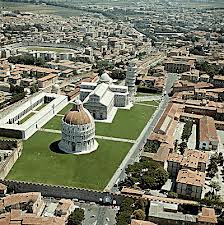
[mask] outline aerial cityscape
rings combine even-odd
[[[196,225],[224,225],[224,0],[88,0],[0,0],[0,225]]]

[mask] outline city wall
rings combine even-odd
[[[12,153],[8,156],[4,162],[0,162],[0,179],[4,179],[8,174],[19,157],[21,156],[22,152],[23,144],[21,140],[6,140],[2,139],[1,141],[0,139],[0,151],[3,150],[12,150]]]
[[[15,193],[34,192],[41,192],[42,196],[47,197],[60,198],[75,199],[82,200],[88,202],[92,202],[101,203],[100,199],[103,199],[106,195],[107,197],[108,193],[94,190],[83,189],[79,188],[74,188],[63,186],[48,185],[46,184],[33,183],[17,181],[7,180],[0,180],[0,182],[6,185],[12,189],[13,189]],[[117,205],[120,205],[124,197],[125,196],[110,193],[109,195],[111,195],[116,202]]]

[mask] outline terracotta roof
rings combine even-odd
[[[7,186],[1,183],[0,184],[0,191],[4,191],[7,190]]]
[[[69,199],[61,199],[58,204],[56,210],[61,211],[62,211],[62,214],[66,214],[70,207],[73,206],[73,202]]]
[[[177,153],[172,153],[170,154],[169,155],[167,161],[169,161],[181,163],[183,156]]]
[[[178,183],[180,183],[194,186],[198,186],[203,187],[205,182],[205,174],[204,172],[194,171],[187,169],[181,169],[178,173],[178,175],[176,181]]]
[[[58,74],[54,74],[52,73],[48,75],[38,79],[38,81],[42,81],[42,82],[47,80],[52,79],[58,76],[56,75]]]
[[[122,194],[129,194],[138,195],[142,196],[144,193],[144,191],[131,188],[123,187],[121,191]]]
[[[149,221],[138,220],[132,219],[131,221],[131,225],[156,225],[156,224]]]
[[[63,120],[67,123],[73,125],[82,125],[91,123],[91,116],[89,115],[87,110],[85,110],[82,104],[83,103],[79,103],[74,105],[73,109],[72,109],[65,115]]]
[[[35,202],[41,194],[40,192],[30,192],[28,193],[22,193],[14,194],[7,196],[3,198],[4,205],[5,207],[8,206],[14,205],[18,203],[28,202],[31,201]]]
[[[211,117],[205,116],[201,118],[199,124],[199,140],[202,141],[217,141],[218,143],[218,138],[214,119]]]
[[[212,208],[207,208],[203,207],[202,209],[202,213],[198,216],[198,222],[208,223],[217,224],[217,216],[215,214],[215,210]]]

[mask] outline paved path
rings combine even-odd
[[[59,130],[50,129],[40,128],[39,130],[44,132],[55,133],[61,134],[61,131]]]
[[[101,136],[96,135],[95,137],[98,139],[108,140],[120,142],[132,143],[133,144],[137,141],[129,139],[117,138],[113,137]],[[41,128],[38,130],[45,132],[54,133],[61,134],[61,131],[59,130],[49,129]]]
[[[160,95],[153,95],[149,96],[143,96],[135,97],[134,100],[136,102],[153,101],[154,100],[161,100],[162,96]]]
[[[147,104],[141,103],[136,102],[135,104],[137,105],[141,105],[146,106],[158,108],[158,106],[154,105]]]
[[[133,143],[133,144],[137,141],[129,139],[117,138],[104,136],[100,136],[96,135],[95,137],[98,139],[102,139],[115,141],[122,142]]]

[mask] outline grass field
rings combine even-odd
[[[39,111],[47,105],[47,103],[43,103],[43,104],[39,106],[39,107],[35,109],[35,111]]]
[[[69,186],[74,187],[79,187],[102,190],[107,184],[121,162],[131,147],[131,144],[127,143],[104,140],[98,140],[99,146],[95,152],[85,155],[76,155],[56,153],[51,151],[49,147],[52,142],[60,140],[60,135],[58,134],[42,132],[38,132],[25,142],[22,156],[20,157],[7,177],[9,179],[23,181],[36,182]]]
[[[25,122],[35,114],[34,112],[30,112],[29,114],[19,121],[19,124],[23,124]]]
[[[99,135],[105,136],[122,138],[135,139],[139,136],[142,130],[154,112],[155,111],[155,107],[151,107],[142,105],[138,105],[136,104],[135,106],[130,109],[132,110],[127,110],[119,109],[112,123],[107,123],[97,122],[96,125],[96,134]],[[58,116],[56,116],[48,122],[44,127],[44,128],[49,129],[60,130],[61,128],[61,121],[62,117]],[[68,104],[67,108],[62,110],[59,114],[63,114],[68,111],[69,106]]]
[[[109,136],[121,138],[136,139],[140,134],[146,124],[156,109],[153,107],[144,106],[140,105],[135,105],[135,106],[130,109],[132,110],[124,110],[122,109],[118,110],[116,115],[112,123],[111,124],[107,123],[104,123],[100,122],[96,123],[96,131],[97,135]]]
[[[0,1],[0,6],[5,8],[3,9],[6,10],[18,10],[22,12],[31,12],[37,14],[45,14],[47,15],[52,14],[64,17],[78,16],[83,14],[85,12],[81,10],[78,10],[66,8],[56,6],[52,6],[41,4],[43,5],[37,5],[28,3],[14,2],[8,2]]]

